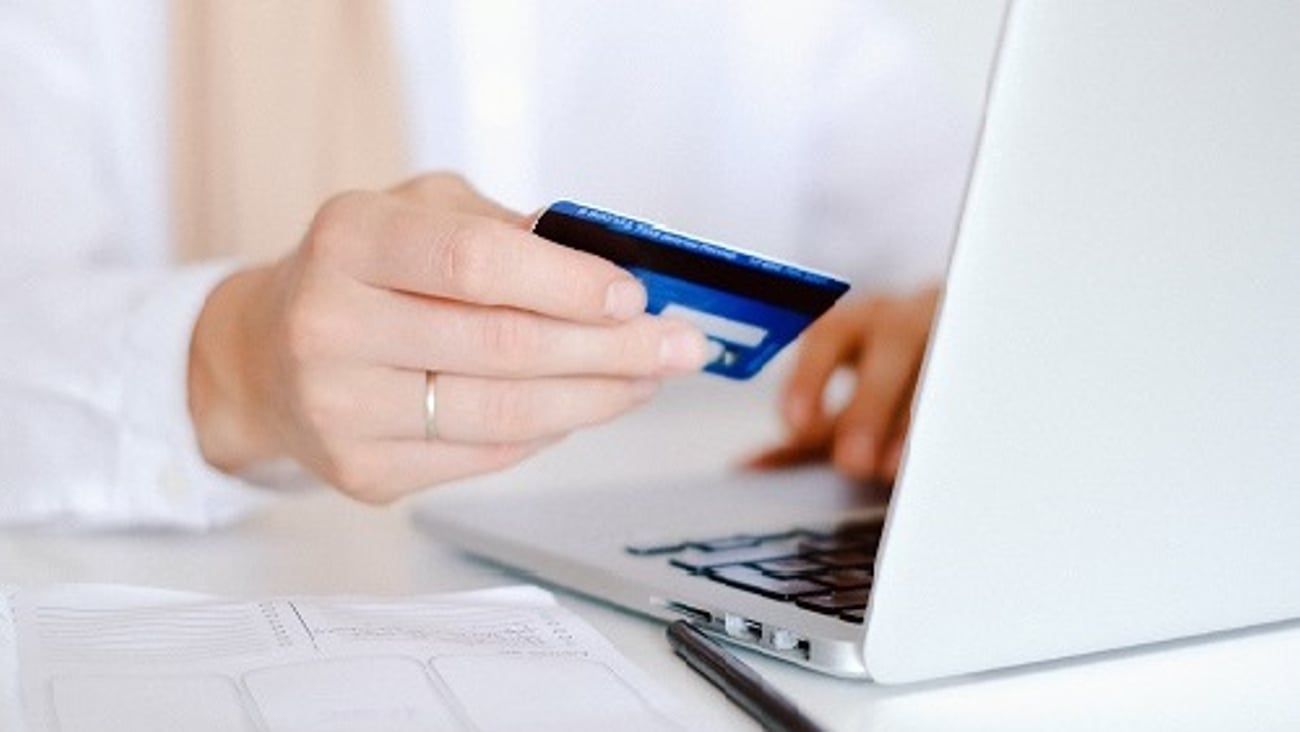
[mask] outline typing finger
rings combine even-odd
[[[852,397],[841,413],[837,421],[833,461],[842,472],[856,478],[878,477],[887,439],[892,436],[894,426],[910,394],[920,357],[920,347],[904,334],[886,329],[878,332],[866,343],[858,365],[858,380]]]
[[[849,308],[833,309],[809,329],[805,335],[794,366],[783,390],[782,405],[782,416],[791,433],[805,439],[823,422],[822,405],[823,394],[832,375],[840,365],[850,360],[861,344],[860,330],[856,328]]]
[[[823,462],[829,460],[831,441],[827,439],[807,443],[789,442],[767,448],[744,459],[739,467],[749,470],[773,470],[796,467],[802,465]]]

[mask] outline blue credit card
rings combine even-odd
[[[706,371],[733,379],[749,379],[843,295],[850,285],[841,279],[750,253],[666,230],[649,223],[577,203],[561,201],[550,206],[537,220],[533,232],[548,240],[605,258],[630,271],[648,290],[647,313],[688,320],[705,332],[712,350]]]

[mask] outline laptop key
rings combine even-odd
[[[840,591],[826,592],[801,596],[794,600],[797,606],[820,613],[832,615],[840,615],[844,612],[856,608],[865,608],[868,597],[868,591],[862,590]]]
[[[770,576],[779,577],[791,577],[826,571],[826,565],[805,556],[792,556],[787,558],[777,559],[756,563],[759,569]]]
[[[679,552],[685,549],[688,543],[684,542],[660,542],[658,543],[652,543],[636,545],[629,545],[624,547],[625,551],[630,554],[637,556],[660,556]]]
[[[760,544],[756,546],[741,547],[725,551],[704,551],[693,548],[688,548],[682,552],[671,557],[669,561],[672,565],[691,572],[700,572],[716,567],[754,563],[791,557],[797,553],[797,546],[791,541]]]
[[[790,600],[806,595],[825,593],[825,586],[800,578],[780,578],[770,577],[755,568],[746,566],[725,566],[709,570],[704,576],[728,585],[779,600]]]
[[[754,534],[763,541],[775,541],[795,539],[801,532],[797,529],[786,529],[777,531],[758,534]]]
[[[727,551],[739,548],[757,546],[763,539],[759,537],[747,535],[734,536],[702,541],[692,541],[688,543],[690,547],[710,552],[721,551]]]
[[[858,607],[844,610],[840,614],[840,619],[850,622],[860,624],[864,623],[866,607]]]
[[[872,581],[872,573],[864,569],[838,569],[828,572],[805,576],[808,578],[840,591],[847,590],[868,588]]]

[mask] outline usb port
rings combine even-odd
[[[713,619],[712,614],[707,611],[697,607],[683,603],[669,600],[663,604],[666,608],[683,616],[690,620],[706,625],[711,623]]]
[[[724,618],[724,629],[727,635],[738,640],[747,640],[753,642],[761,642],[763,635],[763,627],[762,623],[740,616],[727,613]]]

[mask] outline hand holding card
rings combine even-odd
[[[630,271],[646,286],[648,297],[646,312],[690,321],[708,335],[713,355],[704,370],[733,379],[747,379],[758,373],[764,365],[839,299],[849,288],[847,281],[754,254],[659,228],[652,224],[565,200],[552,205],[537,219],[533,233],[559,244],[600,256]]]

